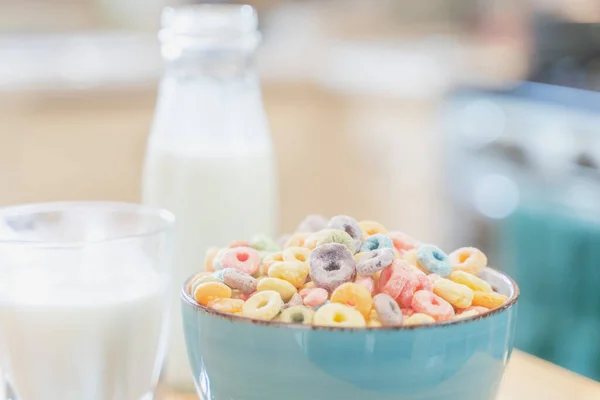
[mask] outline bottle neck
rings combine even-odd
[[[254,53],[246,51],[227,49],[216,49],[211,49],[195,50],[187,49],[181,52],[177,57],[169,58],[165,57],[166,67],[166,75],[171,77],[194,78],[205,78],[221,80],[228,80],[251,79],[255,76],[254,57]]]

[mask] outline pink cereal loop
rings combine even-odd
[[[382,270],[379,280],[378,286],[379,292],[388,294],[395,299],[398,297],[410,280],[413,272],[408,263],[400,259],[395,259],[392,264]]]
[[[258,251],[249,247],[236,247],[226,251],[223,255],[222,260],[222,268],[233,268],[252,275],[258,271],[260,264],[260,257]]]
[[[414,312],[423,313],[429,315],[437,321],[443,321],[451,319],[455,314],[452,306],[445,300],[431,292],[424,290],[419,290],[414,295],[412,299],[412,308],[416,311]]]
[[[401,308],[407,308],[412,306],[412,300],[414,295],[417,291],[422,290],[426,291],[433,292],[433,284],[430,280],[427,275],[413,266],[411,266],[412,274],[409,280],[398,297],[397,301]]]
[[[421,243],[403,232],[395,231],[393,232],[388,232],[387,236],[392,240],[394,247],[401,255],[408,251],[413,249],[419,246]]]
[[[374,279],[369,276],[357,276],[357,277],[354,282],[363,286],[368,289],[370,293],[372,296],[375,290],[375,284]]]
[[[311,307],[317,307],[323,304],[328,300],[329,294],[326,289],[320,288],[308,288],[302,289],[299,293],[302,297],[304,301],[304,305]]]
[[[401,308],[401,311],[404,317],[406,318],[411,316],[416,312],[411,308]]]

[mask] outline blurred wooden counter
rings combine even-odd
[[[588,379],[524,353],[515,350],[508,368],[498,400],[531,400],[535,399],[554,400],[595,400],[600,399],[600,383]],[[166,400],[197,400],[196,395],[182,395],[172,394],[166,396]]]

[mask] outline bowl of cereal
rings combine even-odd
[[[184,330],[190,363],[199,396],[207,400],[435,400],[494,400],[512,349],[519,288],[510,277],[487,266],[487,257],[476,248],[461,248],[448,255],[434,245],[419,242],[400,232],[389,231],[376,222],[355,220],[341,215],[328,219],[312,215],[300,224],[298,231],[279,244],[261,235],[249,241],[238,241],[225,248],[209,249],[205,263],[206,271],[189,278],[184,284],[181,295]]]

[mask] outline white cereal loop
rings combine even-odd
[[[402,324],[403,320],[403,315],[398,305],[394,299],[386,293],[381,293],[376,295],[373,299],[375,309],[379,318],[381,322],[384,326],[397,326]]]

